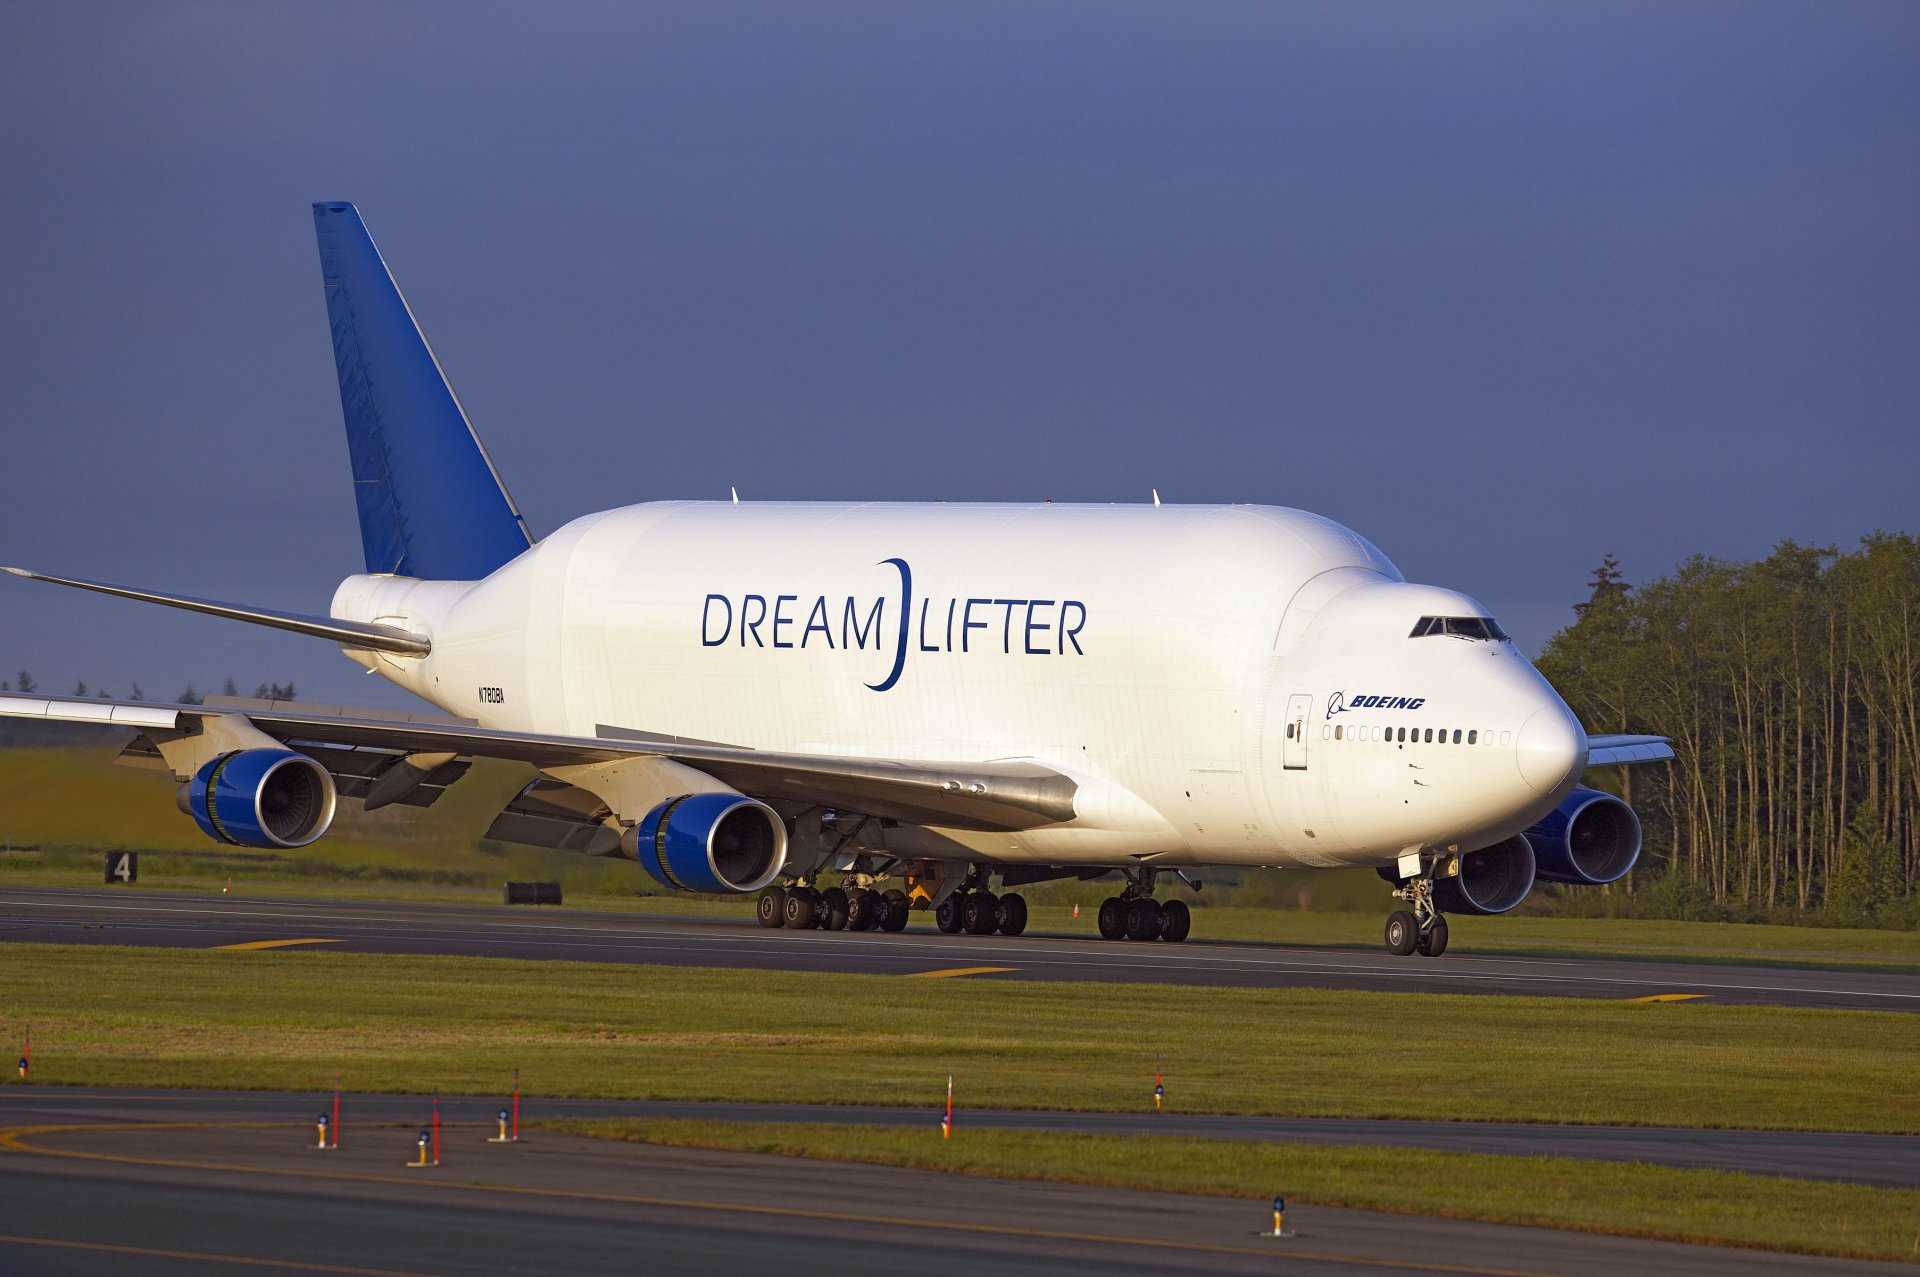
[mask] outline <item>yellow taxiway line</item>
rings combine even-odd
[[[339,939],[317,938],[292,938],[286,939],[264,940],[216,946],[215,950],[232,951],[245,951],[274,949],[302,945],[313,945],[345,942]]]
[[[1703,998],[1710,995],[1700,993],[1665,993],[1627,999],[1635,1003],[1653,1003],[1680,1002]]]
[[[336,1265],[279,1258],[260,1258],[245,1256],[16,1235],[0,1234],[0,1243],[141,1257],[183,1260],[201,1264],[241,1265],[259,1268],[339,1275],[343,1277],[441,1277],[415,1271]]]
[[[907,973],[910,977],[921,978],[943,978],[962,977],[972,975],[1011,972],[1020,969],[1013,967],[991,966],[972,966],[940,969],[919,972]]]

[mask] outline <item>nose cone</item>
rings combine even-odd
[[[1522,777],[1531,788],[1543,794],[1566,790],[1577,780],[1585,767],[1587,756],[1587,741],[1582,727],[1563,703],[1539,709],[1523,723],[1516,740],[1516,762]]]

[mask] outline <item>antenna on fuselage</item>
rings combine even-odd
[[[1155,507],[1159,507],[1162,503],[1157,488],[1151,489],[1152,498],[1152,502]]]
[[[738,505],[740,501],[739,496],[737,491],[737,487],[730,486],[730,492],[732,504]]]

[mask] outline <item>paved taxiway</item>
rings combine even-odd
[[[1290,1240],[1261,1239],[1268,1203],[979,1178],[723,1152],[651,1148],[532,1130],[520,1145],[487,1145],[491,1125],[448,1124],[439,1168],[409,1169],[414,1127],[346,1122],[339,1150],[306,1148],[319,1098],[183,1093],[168,1103],[103,1092],[94,1113],[75,1118],[80,1093],[6,1087],[0,1122],[0,1272],[164,1274],[292,1271],[389,1275],[670,1273],[757,1270],[802,1273],[1104,1274],[1182,1271],[1331,1273],[1576,1274],[1838,1274],[1887,1272],[1878,1265],[1301,1205],[1289,1210]],[[349,1098],[356,1114],[369,1097]]]
[[[1845,1133],[1715,1130],[1621,1126],[1591,1126],[1157,1113],[962,1110],[960,1126],[1120,1135],[1140,1134],[1354,1146],[1421,1148],[1444,1151],[1635,1162],[1695,1169],[1712,1169],[1920,1189],[1920,1136]],[[36,1121],[130,1122],[178,1121],[215,1122],[316,1114],[330,1102],[323,1096],[276,1092],[34,1086],[0,1086],[0,1124],[19,1125],[28,1109]],[[528,1097],[528,1118],[660,1117],[755,1122],[885,1125],[935,1129],[940,1114],[927,1108],[687,1101]],[[417,1122],[429,1111],[426,1096],[350,1094],[344,1112],[354,1126]],[[446,1119],[485,1124],[502,1104],[499,1096],[442,1096],[441,1108]]]
[[[142,892],[136,886],[93,889],[0,889],[0,940],[197,947],[300,941],[358,952],[450,954],[802,971],[909,975],[988,966],[1004,970],[982,973],[1024,979],[1614,998],[1690,995],[1724,1003],[1920,1012],[1920,974],[1612,959],[1513,957],[1450,953],[1439,960],[1396,956],[1374,949],[1208,942],[1202,914],[1195,924],[1200,937],[1179,945],[1104,942],[1087,933],[978,937],[942,935],[920,915],[903,933],[801,932],[759,929],[743,901],[739,918],[671,916],[467,905],[280,899]]]

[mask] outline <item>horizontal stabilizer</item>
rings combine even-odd
[[[6,567],[3,571],[25,578],[157,604],[333,640],[351,648],[376,650],[407,656],[424,656],[431,650],[428,638],[389,626],[368,624],[182,596],[171,595],[79,579],[62,578],[15,567]]]
[[[1671,760],[1676,756],[1668,737],[1647,735],[1598,735],[1588,737],[1588,755],[1587,766],[1591,767],[1636,764]]]

